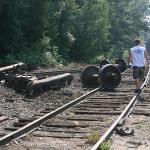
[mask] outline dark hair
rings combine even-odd
[[[137,39],[137,40],[134,41],[135,45],[139,45],[141,42],[141,41]]]

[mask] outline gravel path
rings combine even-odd
[[[133,129],[134,131],[134,135],[132,136],[120,136],[114,133],[111,139],[112,150],[150,150],[150,116],[131,115],[130,115],[125,125],[127,127],[129,127],[129,129]],[[150,107],[150,96],[146,96],[145,99],[149,105],[149,109]],[[145,90],[149,89],[150,87],[150,82],[149,84]],[[149,90],[146,92],[143,93],[148,93],[146,94],[150,95]],[[144,101],[142,102],[137,102],[139,103],[143,103],[144,105]],[[137,106],[136,105],[134,109],[136,109]],[[145,111],[147,111],[146,109]]]
[[[27,98],[24,93],[16,93],[15,90],[12,89],[7,87],[2,83],[0,85],[0,101],[1,99],[0,108],[0,114],[2,114],[10,119],[9,121],[5,121],[5,122],[0,124],[0,131],[2,131],[4,127],[9,127],[11,123],[11,121],[10,120],[15,121],[19,118],[27,118],[34,115],[48,107],[52,107],[56,108],[61,106],[76,98],[85,93],[81,88],[82,88],[80,82],[79,83],[80,78],[80,74],[73,74],[73,78],[74,77],[72,82],[71,85],[65,87],[60,90],[50,90],[44,93],[42,93],[38,96],[37,97]],[[40,69],[43,71],[50,71],[50,69]],[[37,70],[37,72],[40,72],[40,70]]]

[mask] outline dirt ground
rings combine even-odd
[[[38,97],[33,99],[28,99],[26,98],[22,95],[15,93],[15,91],[11,89],[2,86],[1,84],[0,89],[1,89],[0,94],[1,92],[0,99],[1,99],[0,110],[3,114],[5,114],[14,118],[16,117],[20,117],[29,116],[35,112],[35,110],[37,111],[42,110],[39,108],[44,108],[48,105],[57,104],[59,99],[59,105],[66,103],[70,100],[68,97],[71,97],[65,94],[69,91],[72,96],[72,98],[74,98],[84,93],[81,89],[77,84],[79,80],[79,76],[74,77],[75,83],[74,81],[70,88],[70,86],[60,91],[53,92],[49,91],[50,92],[45,93]],[[130,128],[130,129],[134,129],[134,135],[130,136],[120,136],[117,134],[113,134],[110,140],[111,150],[150,150],[150,116],[140,116],[130,115],[128,119],[127,118],[126,126]],[[47,145],[45,145],[45,150],[56,150],[54,145],[59,144],[60,146],[58,150],[65,150],[66,144],[71,145],[70,146],[70,150],[78,150],[78,146],[82,149],[78,143],[83,142],[85,141],[76,141],[75,143],[71,142],[71,139],[66,143],[66,140],[63,144],[63,141],[59,142],[54,140],[51,144],[50,138],[46,140]],[[10,145],[5,146],[5,148],[0,147],[0,150],[21,150],[23,147],[23,150],[32,150],[23,146],[22,148],[22,144],[18,140],[10,146]],[[13,97],[14,101],[15,102],[9,102],[9,99]],[[89,147],[84,147],[83,150],[89,150]],[[35,150],[41,150],[35,146]],[[27,138],[29,137],[24,137]]]
[[[150,150],[150,117],[144,116],[132,116],[132,115],[127,119],[126,126],[130,128],[128,129],[133,129],[134,131],[134,135],[126,136],[120,136],[117,134],[113,134],[113,136],[111,138],[111,149],[114,150]]]

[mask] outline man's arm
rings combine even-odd
[[[147,51],[145,49],[144,54],[144,55],[148,64],[149,64],[148,55]]]
[[[131,52],[129,52],[128,60],[128,64],[131,65],[132,61],[131,63]]]

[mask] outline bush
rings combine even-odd
[[[93,134],[89,137],[88,142],[88,143],[93,144],[95,144],[100,138],[100,134],[97,132],[96,132],[92,133]]]
[[[57,47],[53,46],[51,46],[50,41],[50,39],[46,37],[44,37],[41,41],[36,43],[29,48],[24,48],[23,50],[19,50],[14,54],[15,53],[10,53],[5,56],[4,61],[7,63],[12,63],[23,62],[29,64],[33,64],[39,66],[55,66],[62,62],[58,53]]]
[[[110,143],[109,143],[105,141],[100,145],[100,148],[98,149],[103,150],[110,150]]]

